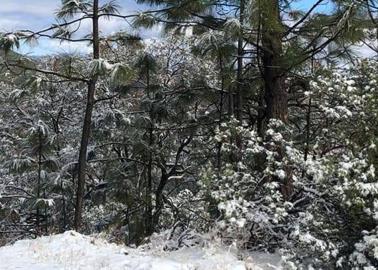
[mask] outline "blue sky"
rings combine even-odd
[[[56,22],[54,16],[54,14],[60,6],[62,0],[0,0],[0,32],[8,32],[23,29],[39,30],[47,27]],[[32,47],[26,46],[22,46],[20,52],[33,55],[39,55],[55,53],[63,53],[86,52],[90,50],[84,44],[78,43],[73,44],[63,43],[52,40],[44,39],[39,42],[38,46]],[[100,22],[102,30],[104,34],[110,34],[119,30],[130,29],[128,23],[120,19],[116,19],[112,20],[104,20]],[[143,9],[143,6],[137,4],[135,0],[120,0],[116,2],[121,6],[120,13],[123,14],[134,13]],[[150,31],[143,31],[142,36],[152,37],[157,36],[157,31],[152,30]],[[91,28],[88,20],[87,23],[82,24],[83,31],[86,35]]]
[[[318,0],[296,0],[293,4],[294,7],[300,9],[305,10],[305,11],[311,8],[317,1]],[[332,5],[330,0],[325,0],[317,7],[316,11],[318,11],[325,12],[330,10],[331,8],[332,10]]]
[[[36,30],[45,28],[55,22],[54,18],[54,14],[60,5],[61,0],[0,0],[0,32],[7,32],[22,29],[27,29]],[[73,45],[45,39],[40,42],[37,47],[31,48],[27,46],[22,46],[21,52],[35,55],[57,53],[85,52],[90,49],[83,44],[77,43]],[[101,28],[105,34],[109,34],[124,29],[130,29],[126,21],[115,19],[110,21],[101,21]],[[143,6],[137,4],[135,0],[118,0],[118,4],[122,7],[120,11],[122,14],[133,13],[143,10]],[[295,7],[301,9],[305,10],[311,7],[316,0],[300,0],[295,3]],[[145,37],[157,37],[159,32],[156,28],[148,31],[144,31],[140,34]],[[325,0],[325,4],[319,7],[319,10],[330,10],[329,0]],[[90,25],[83,25],[83,31],[90,30]]]

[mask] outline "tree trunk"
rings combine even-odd
[[[95,101],[95,95],[97,79],[98,79],[96,75],[89,81],[88,85],[87,100],[85,111],[84,121],[83,125],[79,156],[78,165],[78,183],[76,197],[74,227],[76,231],[79,231],[82,221],[82,216],[83,200],[85,185],[86,170],[87,160],[87,152],[91,130],[91,126],[93,109]],[[98,14],[99,4],[99,0],[93,0],[93,15],[92,19],[93,35],[92,41],[93,51],[93,59],[100,59],[99,42],[99,27],[98,20],[99,22]]]
[[[220,128],[223,122],[223,105],[224,99],[224,73],[223,62],[223,58],[221,53],[219,53],[218,56],[219,62],[220,76],[221,84],[221,88],[219,104],[219,125],[218,123],[219,130],[221,130]],[[222,163],[222,151],[221,153],[222,146],[222,142],[217,142],[216,146],[217,152],[216,156],[217,172],[219,178],[219,176],[221,171]]]
[[[154,142],[153,133],[154,129],[153,108],[152,106],[150,109],[149,117],[150,116],[149,139],[148,146],[149,144],[148,164],[147,171],[147,175],[146,198],[146,210],[145,231],[146,235],[151,235],[153,232],[153,216],[152,209],[153,211],[152,200],[152,174],[153,158],[153,154],[152,149]],[[150,81],[149,66],[147,66],[146,83],[147,91],[150,91]]]
[[[264,97],[266,105],[265,117],[265,121],[262,133],[265,134],[266,126],[271,119],[278,119],[285,123],[288,123],[288,94],[285,88],[285,72],[283,68],[283,62],[282,55],[283,51],[282,38],[283,29],[281,21],[280,12],[279,0],[265,0],[259,4],[261,4],[262,20],[262,44],[263,48],[262,55],[264,90]],[[286,176],[284,180],[274,176],[273,181],[280,183],[280,190],[285,200],[290,200],[292,194],[294,189],[291,169],[289,167],[285,167]],[[284,158],[285,152],[280,148],[278,151],[280,161]]]
[[[40,205],[39,207],[40,202],[39,202],[41,195],[41,183],[42,163],[42,132],[39,128],[38,135],[38,140],[39,145],[38,148],[38,166],[37,193],[37,200],[36,219],[36,227],[37,233],[39,236],[40,232],[40,214],[41,216],[40,209]]]
[[[160,182],[156,190],[155,195],[156,204],[155,208],[155,212],[153,218],[153,231],[155,228],[159,223],[161,212],[162,209],[164,205],[163,198],[163,192],[165,187],[168,182],[168,180],[169,176],[164,168],[161,168],[161,177]]]
[[[262,37],[263,53],[262,57],[263,71],[263,77],[265,89],[265,94],[264,96],[266,104],[266,119],[267,123],[271,119],[278,119],[286,123],[288,120],[288,96],[284,86],[284,73],[282,65],[282,26],[280,17],[279,4],[279,0],[265,0],[263,5],[264,5],[262,12],[263,19],[262,32]]]
[[[243,71],[243,60],[244,48],[243,35],[241,32],[240,35],[238,39],[237,72],[237,82],[235,98],[234,103],[234,108],[235,116],[238,121],[242,121],[242,94],[241,96],[242,87],[243,81],[242,83]],[[241,0],[240,3],[239,21],[243,28],[244,23],[245,1]]]
[[[239,35],[237,47],[237,65],[236,84],[236,88],[234,102],[234,116],[238,121],[240,126],[242,126],[242,106],[243,108],[242,100],[242,96],[241,91],[242,93],[243,79],[243,70],[244,66],[243,63],[244,53],[243,30],[245,11],[245,0],[241,0],[240,3],[239,19],[241,26],[241,32]],[[236,164],[241,160],[242,156],[242,138],[240,134],[237,134],[233,139],[233,143],[235,143],[237,150],[232,155],[231,159],[235,165],[235,168],[237,168]]]

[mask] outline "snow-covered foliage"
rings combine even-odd
[[[208,166],[204,169],[201,178],[201,195],[209,198],[208,212],[218,217],[215,222],[215,228],[227,242],[255,249],[280,249],[288,269],[374,269],[377,264],[377,185],[376,181],[377,155],[377,93],[374,72],[377,63],[363,61],[356,67],[339,73],[319,75],[311,84],[310,92],[305,93],[303,104],[311,98],[311,103],[309,136],[297,134],[300,123],[295,126],[287,126],[275,121],[268,126],[265,138],[260,138],[255,131],[242,127],[234,120],[220,126],[213,140],[222,144],[222,154],[227,157],[239,154],[238,164],[224,164],[219,172],[216,167]],[[232,143],[234,139],[244,142],[240,145]]]
[[[285,186],[288,177],[295,177],[293,165],[288,176],[287,167],[294,164],[292,159],[298,159],[298,155],[290,145],[283,140],[283,135],[276,128],[282,128],[282,124],[278,122],[272,122],[267,132],[269,139],[265,141],[257,135],[255,131],[240,127],[235,120],[223,125],[214,139],[222,143],[222,148],[225,157],[236,153],[242,155],[237,165],[225,164],[220,172],[209,169],[205,170],[201,181],[201,185],[204,193],[217,203],[217,208],[211,211],[219,211],[222,217],[217,223],[220,233],[231,241],[237,241],[239,245],[244,247],[263,248],[272,245],[273,250],[277,242],[285,239],[285,228],[281,225],[289,223],[288,212],[292,207],[291,203],[284,200],[282,189],[287,187],[291,189],[294,187]],[[237,137],[244,142],[241,150],[228,142]]]
[[[12,251],[27,254],[25,261],[35,250],[36,263],[48,263],[48,267],[71,268],[77,263],[85,269],[115,269],[120,266],[129,269],[216,269],[243,269],[243,263],[235,259],[236,253],[249,262],[248,270],[255,266],[243,254],[251,251],[280,252],[286,269],[376,269],[378,264],[378,185],[377,181],[378,151],[378,63],[374,60],[357,61],[355,65],[343,69],[330,65],[326,70],[313,54],[311,69],[300,64],[279,75],[285,79],[280,82],[282,103],[288,106],[287,122],[285,112],[278,117],[268,110],[269,95],[261,90],[267,87],[261,64],[266,57],[240,35],[247,35],[246,23],[231,17],[221,23],[217,20],[209,21],[217,29],[191,29],[195,35],[178,35],[171,33],[158,40],[143,41],[120,33],[98,39],[101,56],[94,60],[88,55],[64,55],[34,58],[20,57],[10,53],[27,37],[37,38],[38,34],[27,32],[0,34],[0,47],[7,51],[0,56],[0,245],[13,243],[22,238],[32,238],[68,230],[74,226],[75,203],[80,168],[78,161],[83,122],[90,127],[84,138],[88,140],[85,162],[82,224],[81,229],[86,233],[102,233],[110,242],[139,246],[140,250],[129,250],[126,256],[122,248],[71,232],[55,237],[17,243],[0,251],[0,262]],[[80,14],[91,20],[90,1],[65,1],[59,17],[62,21]],[[306,38],[294,36],[282,48],[286,56],[278,62],[289,66],[298,60],[296,51],[306,44]],[[134,20],[135,25],[152,26],[156,20],[175,19],[145,13]],[[68,26],[55,28],[54,38],[65,40],[80,34],[79,29],[71,33]],[[117,10],[112,1],[100,9],[101,17]],[[347,7],[338,28],[343,26],[353,6]],[[115,260],[93,256],[100,250]],[[190,1],[192,9],[209,1]],[[307,54],[299,57],[305,66],[310,62]],[[86,97],[90,87],[95,93],[93,99]],[[251,14],[258,12],[257,7],[247,7]],[[227,245],[234,253],[225,252],[223,245]],[[183,262],[180,255],[196,262]],[[325,35],[335,37],[333,31],[327,30]],[[259,37],[255,45],[268,41]],[[264,34],[265,28],[259,28],[257,35]],[[89,121],[84,121],[85,112],[90,114]],[[66,250],[64,243],[73,246],[72,250]]]

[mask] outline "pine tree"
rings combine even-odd
[[[5,63],[8,68],[16,68],[33,71],[41,74],[54,76],[58,78],[85,84],[87,85],[87,98],[83,122],[78,164],[78,178],[76,196],[75,217],[74,226],[76,230],[80,230],[82,216],[83,200],[86,175],[88,147],[90,142],[93,109],[96,102],[95,96],[97,83],[100,76],[103,76],[109,72],[105,63],[100,58],[100,36],[99,21],[100,17],[105,17],[120,16],[117,10],[117,5],[113,2],[106,3],[100,6],[98,0],[89,1],[85,0],[75,1],[67,0],[63,0],[61,9],[57,12],[57,16],[59,23],[45,29],[34,32],[29,30],[25,30],[14,33],[8,33],[0,37],[0,48],[6,50],[7,54],[5,58]],[[14,48],[18,48],[22,40],[33,42],[42,37],[46,37],[67,42],[90,42],[92,47],[91,68],[90,72],[86,74],[77,71],[72,73],[73,68],[70,66],[61,72],[54,70],[43,69],[34,64],[27,65],[26,61],[18,61],[9,56],[9,51]],[[92,20],[92,30],[91,37],[77,38],[72,35],[78,30],[70,29],[70,27],[80,25],[81,22],[88,19]],[[124,80],[128,78],[129,69],[120,65],[114,65],[113,75],[112,78],[117,79],[121,78]],[[37,77],[32,83],[41,83],[41,77]],[[124,36],[119,36],[118,39],[126,38]]]

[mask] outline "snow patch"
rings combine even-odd
[[[69,231],[62,234],[42,237],[34,240],[25,240],[17,241],[13,246],[0,247],[0,270],[115,270],[206,270],[210,269],[217,270],[245,270],[246,268],[255,270],[275,269],[267,261],[259,261],[254,268],[251,268],[251,263],[255,258],[244,261],[238,260],[236,255],[225,248],[221,248],[213,246],[184,248],[176,251],[167,252],[152,250],[145,251],[138,249],[134,249],[109,243],[101,239],[95,237],[85,236],[73,231]]]

